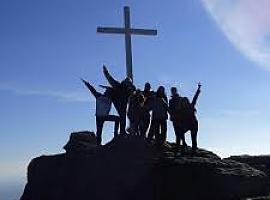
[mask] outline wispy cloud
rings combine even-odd
[[[205,7],[234,46],[238,49],[247,57],[251,60],[254,61],[262,66],[267,69],[270,69],[270,14],[269,10],[270,6],[270,0],[261,0],[257,1],[253,0],[202,0]]]
[[[40,90],[24,89],[18,88],[8,85],[4,84],[0,84],[0,91],[4,91],[12,93],[18,95],[45,96],[51,97],[56,99],[60,101],[71,102],[88,102],[93,100],[90,95],[86,92],[87,93],[71,92],[66,92],[51,90]]]

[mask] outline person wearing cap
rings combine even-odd
[[[85,85],[93,95],[96,99],[96,130],[97,128],[96,135],[96,141],[97,145],[101,145],[102,139],[102,132],[103,126],[105,121],[111,121],[115,122],[114,131],[114,136],[115,138],[118,134],[120,120],[119,116],[109,114],[111,109],[112,103],[111,97],[112,91],[113,90],[109,87],[106,87],[106,89],[104,93],[97,92],[95,88],[88,82],[82,79],[82,80]]]

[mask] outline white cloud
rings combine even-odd
[[[42,96],[46,96],[55,98],[60,101],[71,102],[88,102],[93,100],[90,95],[86,92],[87,93],[71,92],[66,92],[51,90],[40,90],[24,89],[18,88],[11,86],[3,84],[1,85],[0,86],[0,91],[4,91],[12,93],[18,95],[27,95]]]
[[[270,14],[269,10],[270,6],[270,1],[268,0],[202,0],[205,7],[234,46],[238,49],[247,57],[251,60],[259,64],[265,68],[270,70],[270,42],[269,38],[270,34]]]

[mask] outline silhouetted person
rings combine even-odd
[[[192,149],[195,150],[197,149],[197,141],[198,125],[198,121],[196,117],[196,111],[195,107],[198,97],[200,93],[201,84],[199,82],[198,87],[198,88],[193,98],[191,104],[187,97],[180,97],[180,102],[177,109],[177,114],[176,114],[174,119],[177,124],[177,134],[179,133],[180,137],[183,135],[188,131],[192,132],[191,133],[192,145]],[[185,144],[185,141],[183,141],[183,144]],[[184,140],[184,136],[182,139]]]
[[[133,135],[139,135],[139,124],[142,117],[142,112],[144,101],[144,99],[141,91],[139,90],[135,90],[131,96],[130,94],[129,101],[128,110],[127,115],[129,119],[130,123],[129,132]]]
[[[171,98],[169,102],[170,118],[173,124],[174,130],[176,137],[176,144],[179,145],[180,145],[182,140],[182,146],[187,146],[186,142],[185,141],[185,135],[182,131],[181,133],[181,124],[179,121],[180,114],[179,112],[181,111],[179,107],[179,105],[181,102],[182,97],[178,94],[177,89],[176,87],[172,87],[171,90]]]
[[[112,87],[112,96],[111,94],[112,101],[120,117],[120,134],[126,134],[126,121],[127,105],[129,96],[132,94],[133,90],[133,85],[131,79],[129,78],[124,79],[122,82],[120,82],[114,79],[109,73],[106,67],[107,66],[103,66],[103,72],[106,78]]]
[[[149,110],[152,110],[152,117],[151,126],[153,127],[153,131],[149,132],[149,134],[150,134],[154,133],[155,137],[155,138],[160,145],[166,141],[167,129],[168,109],[168,103],[167,98],[165,92],[165,88],[162,86],[160,86],[157,91],[155,96],[153,99],[153,101],[150,101],[148,105],[145,106],[148,107]],[[152,138],[151,134],[149,137]]]
[[[144,138],[146,137],[146,133],[148,129],[150,124],[150,120],[151,116],[148,110],[144,110],[142,114],[141,119],[139,124],[139,128],[140,136],[144,137]],[[150,83],[146,82],[145,85],[143,93],[144,103],[144,104],[148,104],[149,100],[150,102],[152,97],[151,87]]]
[[[114,121],[115,123],[114,130],[114,134],[115,138],[118,134],[118,130],[119,128],[120,118],[117,116],[113,115],[109,115],[109,113],[111,109],[112,102],[111,98],[112,90],[111,88],[106,88],[104,94],[100,94],[102,93],[96,91],[94,87],[88,82],[82,79],[83,82],[93,95],[96,99],[96,130],[97,128],[96,135],[97,145],[101,145],[102,139],[102,133],[103,125],[105,121]]]

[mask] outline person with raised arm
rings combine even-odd
[[[114,105],[119,115],[120,119],[120,134],[126,134],[126,123],[127,107],[129,96],[133,93],[134,89],[134,87],[130,78],[126,78],[122,81],[120,82],[114,79],[108,71],[105,65],[103,65],[103,71],[104,75],[112,87],[112,93],[111,98]]]
[[[186,142],[185,141],[185,137],[184,133],[181,132],[181,123],[179,123],[178,118],[179,110],[178,112],[178,107],[180,103],[182,97],[179,94],[176,87],[172,87],[171,90],[171,97],[169,101],[170,119],[172,122],[176,138],[176,143],[179,147],[181,145],[181,141],[183,146],[187,146]]]
[[[111,121],[115,122],[114,131],[114,136],[116,137],[118,134],[118,132],[120,120],[119,116],[109,114],[111,109],[112,103],[111,96],[112,92],[112,88],[108,87],[106,89],[104,93],[97,92],[95,88],[88,82],[83,79],[81,79],[85,85],[96,99],[96,130],[97,128],[96,135],[96,141],[97,145],[101,145],[102,139],[102,132],[103,126],[105,121]]]
[[[170,111],[171,115],[171,119],[173,123],[175,129],[176,139],[176,144],[180,146],[180,141],[182,140],[184,148],[186,145],[184,134],[189,131],[191,132],[192,148],[193,151],[196,151],[197,147],[197,141],[198,125],[198,121],[196,115],[196,108],[195,108],[198,98],[199,95],[201,91],[201,85],[202,84],[198,83],[198,87],[196,92],[193,98],[191,104],[187,97],[181,97],[179,94],[179,98],[175,101],[171,101]]]

